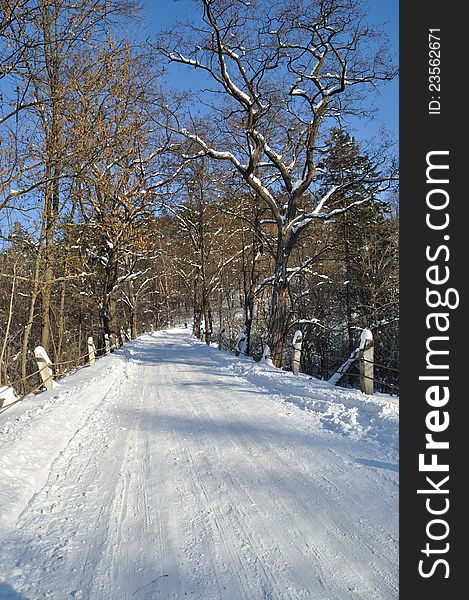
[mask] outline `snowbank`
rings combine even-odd
[[[303,375],[298,376],[208,347],[182,330],[147,334],[61,381],[57,389],[23,400],[0,415],[0,597],[118,599],[187,597],[197,600],[236,598],[316,598],[392,600],[398,592],[398,490],[397,439],[398,400],[384,395],[366,396],[357,391],[341,389]]]
[[[122,357],[115,356],[101,358],[92,369],[86,367],[65,379],[52,391],[28,397],[20,403],[10,408],[0,415],[0,524],[13,524],[21,511],[38,490],[43,486],[50,472],[51,466],[76,433],[101,402],[103,396],[128,367]]]
[[[398,451],[399,427],[399,397],[383,394],[366,395],[359,391],[336,387],[327,382],[302,374],[296,377],[292,373],[274,368],[272,364],[267,365],[262,361],[258,363],[246,358],[224,354],[227,363],[222,370],[248,380],[252,385],[263,389],[279,402],[291,403],[304,410],[315,413],[318,425],[322,428],[358,439],[370,439],[394,451]]]

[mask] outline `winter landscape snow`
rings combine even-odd
[[[95,600],[118,600],[191,597],[201,600],[312,599],[316,600],[355,599],[384,600],[398,597],[398,453],[398,399],[385,395],[366,396],[357,391],[335,388],[325,382],[289,373],[203,345],[180,328],[141,336],[118,351],[62,380],[55,390],[25,399],[0,415],[0,599],[77,598]]]

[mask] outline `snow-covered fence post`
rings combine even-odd
[[[34,351],[35,358],[42,381],[47,390],[51,390],[55,388],[55,383],[52,377],[53,373],[51,368],[52,362],[49,357],[45,349],[41,346],[37,346]]]
[[[374,345],[372,332],[366,328],[362,331],[359,348],[360,366],[360,383],[362,392],[366,394],[373,394],[374,388],[374,351],[373,349]]]
[[[299,375],[299,371],[301,359],[301,353],[303,340],[303,336],[302,331],[298,330],[294,334],[292,343],[293,345],[293,350],[292,371],[295,376]]]
[[[111,353],[111,344],[109,335],[106,333],[104,334],[105,350],[105,354],[108,355]]]
[[[247,338],[246,329],[244,325],[242,329],[240,332],[237,337],[235,344],[235,355],[237,356],[241,355],[246,356],[247,354]]]
[[[261,363],[266,364],[269,366],[274,367],[273,360],[272,362],[271,355],[271,350],[269,346],[270,345],[265,344],[263,351],[263,354],[261,359]]]
[[[94,366],[96,361],[96,354],[95,356],[96,349],[93,338],[92,336],[89,336],[87,342],[88,346],[88,350],[89,362],[90,366]]]

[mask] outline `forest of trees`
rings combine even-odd
[[[364,326],[373,330],[380,389],[391,392],[398,383],[398,217],[394,148],[384,136],[369,143],[359,142],[349,133],[352,120],[370,116],[369,98],[397,73],[382,31],[372,29],[356,0],[194,0],[192,19],[142,40],[138,30],[145,15],[133,1],[119,0],[0,0],[0,385],[11,385],[21,394],[33,388],[34,347],[43,345],[59,373],[81,362],[90,334],[102,353],[106,340],[115,348],[144,331],[186,323],[200,339],[258,359],[268,354],[277,367],[290,368],[292,335],[299,329],[304,335],[302,371],[327,379],[356,347]],[[193,71],[195,86],[183,85],[185,76]],[[350,375],[343,383],[358,384]]]

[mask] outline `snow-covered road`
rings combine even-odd
[[[305,377],[298,377],[231,356],[197,342],[184,329],[145,335],[118,352],[67,378],[52,392],[29,399],[0,415],[0,599],[115,600],[190,598],[209,600],[307,599],[318,600],[366,599],[381,600],[398,598],[397,526],[398,522],[397,401],[387,396],[365,397],[358,392],[337,389]]]

